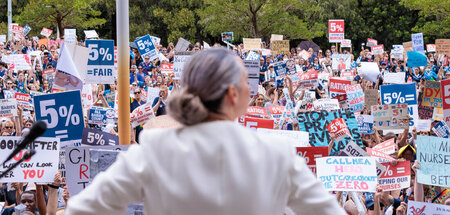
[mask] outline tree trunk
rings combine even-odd
[[[252,22],[254,29],[254,38],[259,38],[259,33],[261,32],[259,32],[257,20],[256,13],[255,14],[252,10]]]
[[[60,38],[63,39],[64,37],[64,32],[63,25],[62,21],[63,23],[63,18],[60,12],[58,10],[57,14],[56,19],[57,26],[59,30],[60,34]]]

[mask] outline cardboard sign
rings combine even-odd
[[[271,34],[271,35],[270,41],[273,42],[271,41],[276,41],[283,40],[283,35],[273,34]]]
[[[329,41],[330,43],[334,43],[341,42],[343,39],[344,41],[344,20],[330,20],[328,21],[329,33]]]
[[[351,46],[351,40],[349,39],[344,39],[343,41],[342,39],[341,46],[343,48],[350,48]]]
[[[405,55],[406,57],[407,53],[407,52],[412,51],[413,51],[412,46],[412,42],[410,41],[408,42],[404,42],[403,45],[403,49],[404,47],[403,51],[403,55]]]
[[[163,73],[165,75],[172,75],[174,70],[174,65],[172,64],[161,64],[161,73]]]
[[[361,111],[363,110],[364,100],[364,93],[361,87],[361,85],[357,84],[355,85],[347,85],[346,88],[347,100],[349,107],[350,108],[354,111],[356,112]]]
[[[44,28],[42,29],[40,34],[46,37],[50,37],[53,31],[50,29]]]
[[[10,117],[17,116],[17,103],[16,99],[0,99],[0,117]]]
[[[249,38],[243,38],[244,49],[248,51],[253,50],[257,50],[261,49],[261,38],[257,38],[253,39]]]
[[[413,51],[425,52],[424,51],[424,47],[423,34],[421,33],[417,33],[415,34],[411,34],[412,41],[412,45]]]
[[[307,70],[309,71],[300,75],[300,85],[299,89],[301,90],[305,90],[314,89],[318,84],[318,72],[319,71],[311,69],[313,70]]]
[[[327,125],[327,129],[330,133],[334,133],[336,141],[340,141],[345,138],[351,137],[351,135],[350,131],[349,131],[344,119],[340,118],[339,118],[332,121]]]
[[[377,46],[378,44],[377,40],[373,39],[367,39],[367,44],[365,44],[369,47]]]
[[[410,161],[399,161],[395,166],[390,164],[391,163],[380,163],[387,168],[386,169],[386,170],[381,176],[378,180],[378,183],[384,191],[401,190],[399,189],[409,188],[410,186],[410,182],[411,178],[410,173],[411,170],[410,165]]]
[[[102,130],[96,129],[84,128],[83,133],[82,144],[85,145],[99,146],[110,145],[114,146],[119,144],[119,137],[116,135],[101,131]]]
[[[427,215],[425,214],[442,215],[449,214],[450,212],[450,206],[445,205],[441,204],[435,204],[422,202],[412,201],[408,201],[407,211],[406,215]]]
[[[313,102],[314,108],[318,110],[336,110],[340,109],[340,105],[338,100],[336,99],[320,99]]]
[[[305,147],[309,146],[309,143],[308,138],[309,134],[306,132],[300,131],[282,130],[278,130],[263,128],[257,128],[257,133],[264,134],[272,136],[272,135],[277,136],[281,136],[286,137],[289,141],[290,144],[295,147]]]
[[[25,149],[21,151],[12,159],[6,163],[0,166],[0,172],[4,171],[22,158],[26,150],[32,149],[36,150],[36,154],[29,159],[25,161],[7,174],[5,177],[0,179],[0,182],[39,182],[43,183],[48,182],[53,182],[54,177],[58,170],[60,143],[58,138],[47,138],[39,137],[29,145]],[[20,137],[10,137],[4,136],[0,138],[0,157],[5,158],[12,152],[23,139]]]
[[[389,155],[395,153],[396,149],[395,139],[393,138],[388,140],[387,140],[373,147],[374,150],[384,153]]]
[[[300,113],[297,115],[299,123],[300,130],[304,131],[309,133],[309,141],[312,146],[328,146],[328,143],[332,140],[326,127],[329,123],[335,119],[339,118],[343,118],[352,135],[352,138],[346,138],[342,140],[335,143],[332,152],[336,152],[342,150],[351,140],[355,141],[357,145],[363,146],[360,134],[354,113],[348,109],[343,110],[333,111],[323,111],[317,112],[315,111]]]
[[[442,54],[442,55],[446,54],[448,57],[450,54],[450,39],[437,39],[435,40],[436,50],[436,54]]]
[[[412,84],[400,84],[386,85],[382,85],[380,90],[381,98],[381,104],[400,104],[405,103],[409,105],[416,105],[417,103],[416,93],[417,91],[414,83],[410,83]]]
[[[433,131],[438,137],[443,138],[449,138],[450,136],[450,129],[444,121],[439,121],[432,129]]]
[[[417,171],[416,179],[419,183],[424,184],[445,187],[450,187],[450,180],[448,180],[450,177],[450,160],[448,159],[450,156],[450,139],[427,136],[417,136],[417,159],[419,162],[420,167]]]
[[[185,64],[189,61],[191,57],[194,53],[192,52],[176,52],[175,56],[174,57],[174,64],[173,66],[174,78],[172,79],[176,80],[180,80],[181,78],[183,69]]]
[[[384,73],[384,81],[385,83],[394,84],[404,84],[405,82],[405,78],[406,74],[405,72],[401,72],[395,73],[387,72],[389,73]]]
[[[377,46],[372,46],[371,49],[371,53],[374,55],[383,54],[384,52],[384,45],[375,45]]]
[[[423,100],[422,105],[425,106],[433,107],[442,108],[442,104],[441,93],[440,94],[441,88],[441,83],[436,81],[425,81],[424,86],[424,93],[422,97]]]
[[[272,53],[277,55],[280,54],[286,54],[290,53],[290,51],[289,40],[276,40],[271,42],[271,47]]]
[[[434,44],[428,44],[426,45],[427,49],[427,52],[436,52],[436,45]]]
[[[90,124],[105,125],[110,124],[114,124],[115,122],[115,117],[116,113],[114,109],[113,108],[109,108],[92,106],[89,110],[88,123]]]
[[[59,138],[63,147],[66,145],[80,143],[81,141],[84,125],[80,91],[68,91],[66,92],[48,94],[36,96],[33,99],[35,110],[36,121],[42,120],[47,123],[47,129],[43,136],[46,137],[54,137]]]
[[[409,125],[408,110],[407,104],[396,104],[392,105],[382,105],[372,106],[372,114],[374,117],[374,123],[378,130],[389,129],[409,129]]]
[[[146,123],[146,122],[155,117],[155,113],[153,111],[152,107],[152,103],[148,102],[145,104],[140,106],[134,110],[133,111],[130,116],[130,118],[131,124],[133,128]]]
[[[175,51],[178,52],[183,52],[187,51],[187,50],[189,46],[190,42],[180,37],[178,40],[178,41],[175,47]]]
[[[31,96],[28,94],[19,93],[15,93],[14,97],[16,100],[18,105],[20,105],[25,109],[29,110],[33,110],[34,108],[33,104],[32,103]]]
[[[372,134],[374,133],[373,129],[374,119],[372,115],[357,115],[356,118],[358,126],[359,131],[363,134]]]
[[[304,158],[308,166],[313,173],[316,173],[316,159],[318,158],[327,157],[328,155],[328,147],[297,147],[297,155]]]
[[[250,61],[245,59],[244,64],[247,70],[248,76],[247,82],[248,82],[250,87],[250,91],[251,95],[256,95],[258,92],[259,78],[260,68],[260,64],[259,60]]]
[[[223,41],[232,41],[234,40],[233,33],[234,32],[223,32],[225,33],[221,33],[222,42]]]
[[[368,157],[360,157],[356,158],[348,157],[325,157],[325,158],[316,158],[317,170],[317,177],[328,191],[347,191],[370,192],[375,192],[377,184],[376,164],[374,158]]]
[[[371,106],[380,104],[379,103],[378,94],[378,90],[374,89],[366,89],[365,93],[364,91],[365,97],[365,103],[367,107],[367,108],[371,108]]]
[[[244,121],[244,125],[245,127],[255,129],[260,128],[273,129],[274,127],[274,120],[272,119],[263,119],[257,118],[245,117]]]

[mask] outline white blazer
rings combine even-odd
[[[216,121],[174,129],[162,129],[144,130],[140,137],[140,145],[133,145],[125,152],[120,153],[116,162],[106,171],[98,175],[86,189],[77,195],[70,198],[66,214],[89,214],[122,215],[130,202],[144,202],[144,213],[151,215],[262,215],[282,215],[288,206],[297,214],[346,214],[333,196],[328,193],[307,167],[304,160],[295,154],[295,149],[281,138],[276,138],[262,135],[229,121]]]

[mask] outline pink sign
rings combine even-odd
[[[396,146],[394,137],[377,145],[373,147],[373,149],[386,154],[391,154],[395,153]]]

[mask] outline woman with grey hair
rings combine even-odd
[[[246,69],[240,59],[231,52],[222,48],[214,48],[194,54],[184,68],[181,79],[182,90],[171,96],[168,103],[169,115],[184,125],[177,128],[144,130],[140,137],[140,145],[132,145],[128,151],[120,154],[115,162],[107,171],[100,173],[86,189],[69,200],[67,214],[122,214],[129,203],[143,201],[145,214],[159,215],[164,214],[179,214],[188,215],[211,214],[281,215],[287,206],[298,214],[345,214],[332,196],[328,194],[306,165],[304,159],[296,155],[294,148],[284,138],[261,135],[234,122],[237,117],[245,114],[250,93]]]

